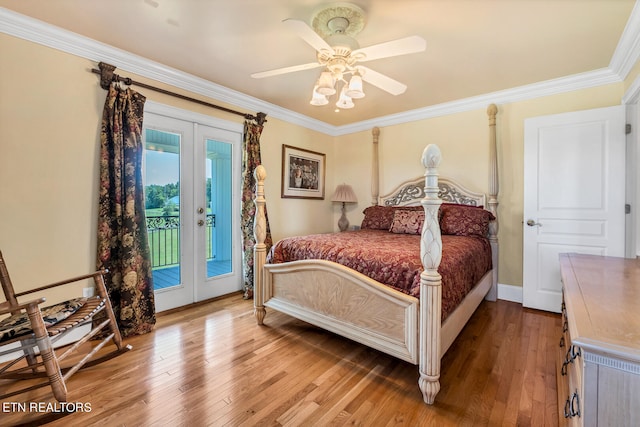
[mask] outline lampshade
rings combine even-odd
[[[357,198],[351,186],[346,184],[341,184],[337,186],[337,187],[333,196],[332,201],[336,202],[351,203],[357,203]]]

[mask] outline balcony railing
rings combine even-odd
[[[146,220],[149,244],[151,253],[152,263],[152,268],[176,265],[180,263],[180,219],[179,215],[168,215],[166,216],[147,216]],[[207,242],[206,247],[208,260],[215,259],[211,242],[212,231],[215,226],[215,215],[209,213],[206,217],[206,222]]]

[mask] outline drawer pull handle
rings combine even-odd
[[[564,336],[562,336],[560,340],[559,346],[561,347],[559,348],[563,348],[565,345],[565,343]]]
[[[566,400],[564,408],[564,417],[566,418],[570,418],[571,416],[571,402],[570,397]]]
[[[580,403],[578,391],[574,392],[571,401],[571,411],[573,416],[580,416]]]
[[[567,351],[564,361],[561,368],[561,375],[566,377],[567,373],[567,368],[568,364],[573,363],[575,359],[581,355],[581,348],[574,345],[571,345]],[[564,337],[561,337],[561,348],[564,343],[563,340]]]
[[[572,418],[576,416],[580,417],[580,401],[579,396],[577,391],[567,398],[564,409],[564,418]]]
[[[572,360],[576,358],[581,356],[581,348],[577,346],[573,345],[571,347],[571,353]]]
[[[562,331],[563,333],[568,331],[568,322],[565,320],[563,324],[563,328]]]

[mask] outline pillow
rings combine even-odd
[[[482,205],[477,206],[473,205],[468,205],[455,203],[447,202],[443,202],[438,212],[438,219],[440,222],[444,211],[445,210],[449,207],[470,208],[477,208],[482,209],[485,207]]]
[[[361,229],[381,229],[388,230],[393,219],[393,207],[387,206],[382,206],[374,205],[366,208],[363,212],[365,216],[361,224]]]
[[[490,221],[495,219],[494,215],[490,212],[478,207],[463,205],[447,205],[441,207],[440,227],[442,234],[465,236],[474,236],[486,237],[488,233]]]
[[[389,229],[390,232],[398,234],[421,234],[421,232],[425,217],[424,210],[416,210],[396,209],[394,213],[392,223]]]
[[[422,206],[414,206],[410,207],[406,206],[386,206],[374,205],[366,208],[363,212],[365,216],[361,224],[361,229],[372,229],[389,230],[393,221],[394,212],[399,209],[406,210],[423,210]]]

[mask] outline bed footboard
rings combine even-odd
[[[418,364],[418,299],[394,290],[379,283],[358,272],[336,263],[323,260],[304,260],[278,264],[265,265],[263,296],[263,305],[358,342],[414,364]]]

